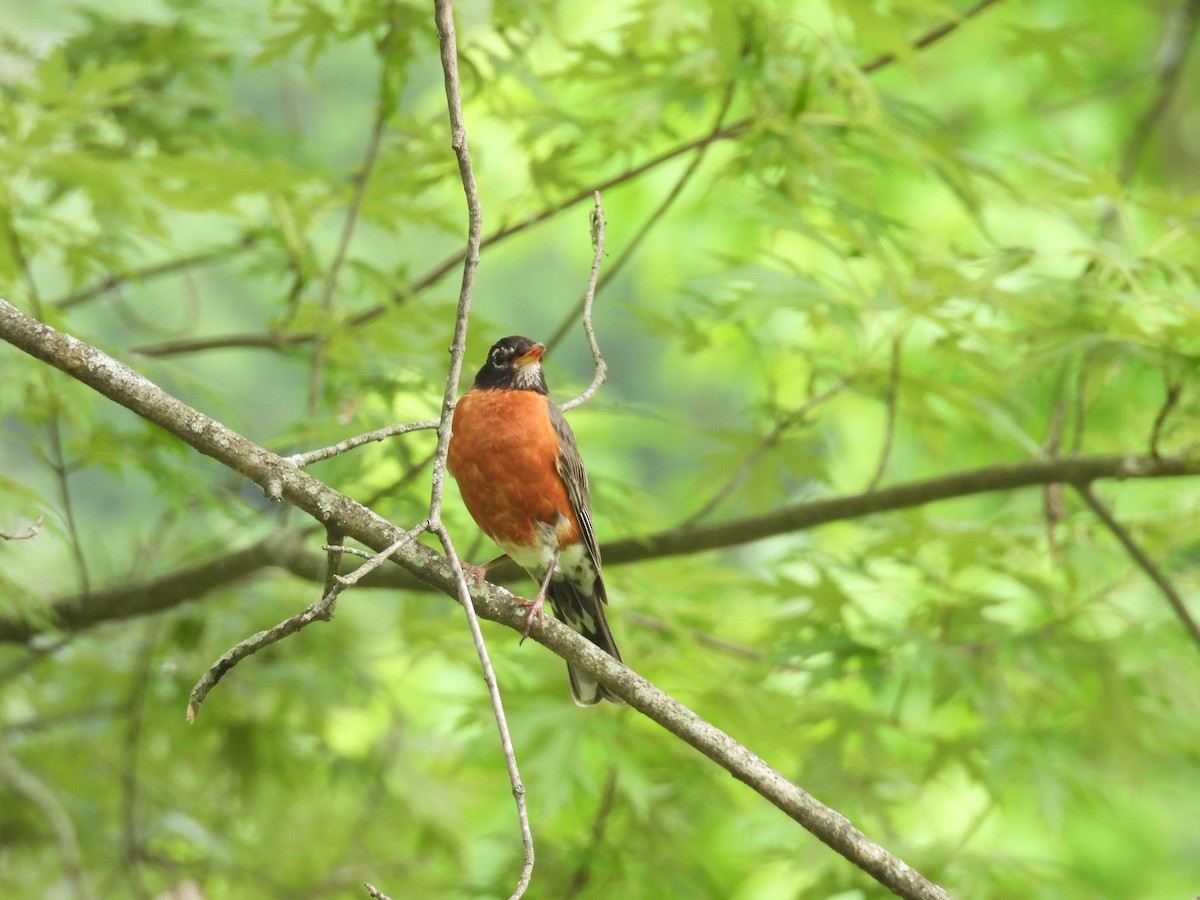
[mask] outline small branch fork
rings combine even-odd
[[[595,367],[594,377],[589,387],[577,397],[563,404],[561,408],[564,413],[590,400],[603,384],[607,376],[607,366],[602,357],[595,335],[592,317],[593,304],[597,286],[602,259],[604,254],[606,222],[602,208],[600,190],[593,193],[593,210],[591,216],[591,236],[594,252],[592,264],[583,303],[582,316],[583,325],[591,351]]]
[[[19,532],[12,532],[0,529],[0,539],[14,541],[34,539],[39,533],[44,521],[44,515],[39,515],[32,525],[23,531]]]

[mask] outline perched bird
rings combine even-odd
[[[535,621],[544,622],[544,603],[548,597],[558,618],[618,660],[622,659],[603,612],[607,599],[601,571],[601,557],[592,522],[587,476],[572,431],[556,404],[550,400],[541,362],[546,347],[522,336],[509,336],[493,344],[471,388],[459,400],[454,413],[447,463],[467,508],[479,527],[511,558],[541,584],[535,599],[521,601],[530,607],[525,636]],[[605,699],[619,704],[624,702],[579,670],[567,665],[573,698],[578,705],[587,706]],[[477,579],[503,557],[482,567],[464,567]]]

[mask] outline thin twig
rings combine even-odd
[[[707,140],[695,146],[695,153],[682,174],[649,216],[629,243],[608,268],[591,294],[601,291],[612,282],[637,251],[651,230],[658,224],[681,195],[696,173],[713,141]],[[552,349],[563,339],[580,315],[589,299],[586,294],[565,317],[545,343]],[[722,132],[722,124],[734,97],[736,83],[731,83],[726,89],[708,136],[713,137]]]
[[[110,274],[95,284],[51,301],[50,305],[63,309],[70,309],[129,283],[142,282],[197,266],[225,260],[253,247],[261,239],[257,233],[249,233],[233,244],[212,248],[147,266],[124,274]]]
[[[596,339],[592,318],[592,310],[602,258],[604,253],[606,223],[601,201],[601,191],[596,191],[593,196],[594,204],[591,220],[591,232],[594,254],[588,282],[584,297],[582,316],[583,326],[591,351],[595,368],[594,378],[588,388],[577,397],[561,405],[561,410],[566,412],[586,402],[596,393],[606,380],[607,366],[603,359]]]
[[[321,321],[327,324],[341,272],[354,233],[370,179],[376,163],[388,120],[394,107],[394,96],[388,84],[389,72],[386,64],[381,67],[375,113],[363,160],[354,178],[354,190],[345,217],[334,255],[323,286],[320,301]],[[308,389],[308,408],[310,413],[318,409],[328,339],[323,333],[315,342],[310,367]],[[379,55],[385,61],[394,38],[396,23],[393,17],[389,22],[385,33],[379,43]]]
[[[1000,1],[1001,0],[981,0],[977,4],[961,14],[958,18],[950,20],[934,28],[910,44],[910,48],[915,51],[927,48],[955,31],[968,21]],[[864,74],[871,74],[892,64],[898,59],[894,53],[885,53],[860,68]]]
[[[687,528],[704,519],[722,504],[752,473],[763,456],[777,445],[787,431],[816,407],[846,389],[851,381],[847,378],[818,394],[811,397],[799,407],[777,422],[773,429],[755,448],[746,458],[738,468],[701,508],[680,523],[680,528]]]
[[[146,898],[150,896],[141,872],[141,839],[138,822],[140,748],[144,716],[144,701],[152,670],[153,652],[159,636],[161,620],[150,620],[146,624],[136,657],[138,662],[123,713],[127,719],[124,737],[124,757],[121,772],[121,808],[123,861],[132,893],[138,898]]]
[[[192,689],[186,712],[186,720],[190,724],[195,721],[200,707],[210,692],[231,669],[248,656],[301,630],[314,621],[328,621],[331,617],[329,596],[325,595],[301,612],[290,617],[272,628],[258,632],[237,644],[216,660]]]
[[[379,441],[395,436],[421,430],[431,430],[439,427],[439,420],[424,420],[417,422],[394,425],[349,438],[327,447],[287,457],[288,461],[299,468],[303,468],[313,463],[325,460],[370,442]]]
[[[29,540],[35,538],[39,533],[44,521],[44,515],[39,515],[32,524],[25,530],[21,532],[12,532],[4,530],[0,530],[0,539],[7,540]]]
[[[49,441],[47,462],[54,474],[72,556],[74,561],[82,592],[86,597],[90,592],[90,576],[78,525],[70,482],[70,467],[67,462],[65,446],[61,428],[61,405],[59,395],[47,372],[42,372],[43,387],[50,405],[50,414],[46,422]],[[39,289],[15,226],[9,222],[8,234],[11,251],[16,260],[36,318],[44,321],[45,317]]]
[[[475,274],[479,261],[483,219],[481,203],[471,161],[462,106],[455,27],[451,0],[434,0],[435,14],[451,135],[451,145],[457,160],[468,212],[468,234],[448,370],[433,468],[428,529],[438,536],[454,574],[458,598],[464,611],[488,691],[516,806],[524,853],[523,867],[511,896],[515,900],[524,896],[531,880],[535,857],[533,840],[522,782],[500,692],[459,557],[441,517],[446,471],[446,461],[454,409],[461,373],[472,302]]]
[[[338,576],[339,561],[344,550],[341,544],[344,533],[334,524],[327,524],[327,562],[322,596],[303,611],[290,617],[272,628],[259,632],[240,642],[220,657],[197,683],[190,694],[186,717],[188,724],[195,722],[200,707],[210,692],[231,669],[248,656],[301,630],[315,621],[331,621],[335,615],[337,599],[342,590],[353,584],[415,538],[425,530],[426,523],[422,523],[404,534],[385,550],[350,576]]]
[[[1157,54],[1159,89],[1152,102],[1133,127],[1118,170],[1120,183],[1126,183],[1132,178],[1144,149],[1169,106],[1176,92],[1191,43],[1194,39],[1200,18],[1200,0],[1190,0],[1172,13],[1174,20],[1168,24]]]
[[[884,440],[876,470],[866,489],[868,493],[876,490],[885,473],[892,449],[897,418],[897,408],[901,374],[903,333],[894,337],[892,342],[888,390],[886,400],[886,419]]]
[[[590,838],[586,846],[576,853],[578,864],[572,875],[570,880],[562,895],[563,900],[571,900],[579,895],[591,879],[592,867],[595,863],[597,850],[603,844],[606,831],[615,803],[618,780],[618,769],[614,766],[609,768],[605,784],[593,823]]]
[[[0,735],[0,782],[6,784],[12,792],[21,796],[34,806],[50,828],[62,863],[64,875],[71,886],[70,894],[82,900],[90,900],[96,896],[87,878],[83,863],[77,831],[68,812],[51,789],[23,766],[11,751],[6,741]]]
[[[1168,379],[1165,399],[1156,416],[1152,428],[1149,447],[1150,455],[1155,459],[1161,458],[1159,447],[1163,429],[1168,418],[1180,399],[1183,389],[1183,382]]]
[[[1097,497],[1089,483],[1083,482],[1073,485],[1080,495],[1143,571],[1155,584],[1163,594],[1198,649],[1200,649],[1200,626],[1190,612],[1184,600],[1164,573],[1135,540],[1132,535],[1113,515],[1104,503]]]
[[[334,599],[343,590],[358,583],[361,579],[379,567],[404,546],[428,529],[429,525],[428,521],[423,521],[400,537],[384,550],[375,554],[364,554],[360,551],[333,545],[326,545],[326,549],[339,554],[346,552],[367,557],[368,561],[346,576],[337,575],[335,571],[327,585],[326,592]]]

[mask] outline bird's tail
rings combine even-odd
[[[591,595],[586,595],[575,585],[565,579],[551,581],[547,588],[547,597],[551,601],[556,617],[620,662],[621,656],[607,622],[604,610],[606,596],[602,579],[597,575]],[[603,699],[619,705],[625,705],[624,701],[597,682],[586,673],[568,664],[568,671],[573,699],[578,706],[591,706]]]

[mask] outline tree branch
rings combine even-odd
[[[51,364],[261,486],[269,497],[289,502],[323,523],[333,523],[347,536],[380,551],[401,537],[402,530],[277,456],[171,396],[123,364],[96,349],[27,316],[0,299],[0,336],[26,353]],[[946,893],[861,833],[841,815],[820,803],[727,735],[712,726],[566,626],[551,618],[530,637],[584,670],[638,710],[721,765],[846,858],[901,896],[919,898],[946,898]],[[393,558],[420,579],[452,596],[466,587],[460,568],[415,540],[404,546]],[[519,631],[524,627],[527,611],[507,591],[485,583],[470,596],[479,615]]]
[[[1142,570],[1155,584],[1166,598],[1195,645],[1200,650],[1200,626],[1190,613],[1184,600],[1167,577],[1135,540],[1130,532],[1116,519],[1108,508],[1096,495],[1088,483],[1076,483],[1075,488],[1084,500]]]
[[[860,494],[799,503],[766,514],[702,526],[684,525],[649,535],[625,538],[603,545],[606,567],[726,548],[839,521],[855,519],[978,494],[1054,484],[1113,479],[1151,479],[1200,476],[1200,457],[1155,457],[1129,454],[1125,455],[1055,457],[1014,464],[973,469]],[[302,537],[282,531],[248,547],[149,581],[123,584],[93,592],[89,601],[75,595],[52,601],[44,618],[61,631],[78,631],[99,623],[161,611],[200,597],[268,567],[282,567],[298,577],[319,583],[323,576],[323,558],[308,550]],[[397,569],[384,569],[363,580],[360,586],[413,591],[430,591],[431,585]],[[46,624],[0,617],[0,642],[25,643],[50,629]],[[502,581],[518,572],[514,564],[506,563],[494,567],[489,576]]]

